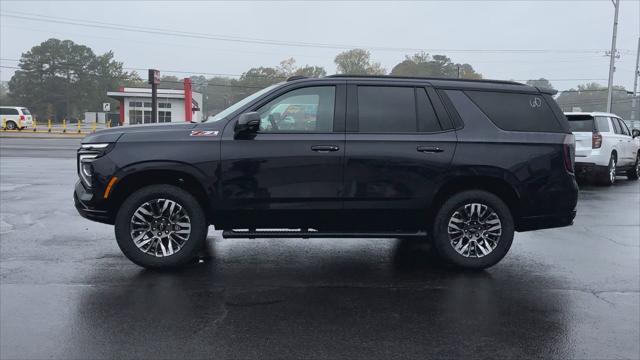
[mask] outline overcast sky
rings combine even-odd
[[[614,8],[610,0],[580,1],[439,1],[417,2],[317,2],[109,1],[0,1],[0,66],[15,66],[22,53],[51,37],[66,39],[89,46],[98,54],[113,50],[117,59],[130,68],[159,68],[165,75],[187,76],[169,70],[200,74],[214,73],[239,74],[254,66],[274,66],[287,57],[294,57],[299,65],[317,65],[325,67],[330,74],[335,72],[334,58],[344,44],[371,49],[372,57],[389,70],[414,49],[423,49],[431,54],[446,54],[456,62],[468,62],[486,78],[523,80],[542,77],[550,79],[556,88],[563,90],[592,80],[607,85],[608,59],[604,53],[610,48]],[[617,43],[620,54],[614,83],[632,89],[637,42],[640,35],[640,1],[621,0]],[[171,33],[181,32],[198,33],[201,38],[116,30],[113,25],[122,25],[163,29]],[[288,43],[311,43],[311,46],[255,44],[251,38]],[[0,81],[9,80],[14,70],[0,67]],[[108,28],[64,24],[59,22],[79,23],[78,19]],[[215,40],[210,37],[236,38],[242,41]],[[48,21],[31,20],[35,16]],[[522,50],[544,50],[539,52],[527,52]]]

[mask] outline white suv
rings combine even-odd
[[[575,136],[576,145],[575,152],[575,168],[577,177],[594,176],[598,182],[604,185],[613,185],[616,175],[625,175],[632,180],[637,180],[640,174],[639,160],[640,152],[640,133],[638,129],[634,129],[632,133],[622,119],[616,114],[595,112],[570,112],[565,114],[569,122],[571,130]]]
[[[32,116],[29,110],[24,107],[20,107],[0,106],[0,119],[2,122],[2,126],[8,130],[12,130],[28,128],[33,126],[33,121]]]

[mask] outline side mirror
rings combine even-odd
[[[255,133],[259,130],[260,122],[261,121],[259,113],[255,112],[249,112],[240,115],[238,120],[235,126],[235,131],[236,135],[242,134]]]
[[[633,138],[640,137],[640,130],[638,129],[632,129],[632,136]]]

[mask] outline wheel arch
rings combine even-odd
[[[120,176],[116,175],[119,179],[113,187],[109,201],[110,207],[115,215],[126,198],[132,193],[146,186],[162,184],[174,185],[190,193],[199,202],[208,218],[211,211],[211,207],[209,200],[211,193],[203,183],[203,176],[195,169],[190,169],[187,165],[176,163],[163,163],[146,164],[142,167],[139,163],[134,167],[119,172]]]
[[[455,194],[463,191],[472,190],[483,190],[498,196],[507,206],[511,212],[517,229],[521,211],[521,198],[519,193],[513,185],[503,178],[499,177],[484,175],[467,175],[457,177],[443,184],[435,193],[428,212],[429,219],[433,219],[436,213],[444,203],[448,199]]]

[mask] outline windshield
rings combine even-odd
[[[279,83],[265,88],[257,92],[250,95],[230,106],[224,110],[214,115],[208,117],[204,122],[215,122],[221,120],[225,118],[229,115],[250,102],[264,94],[279,86],[281,84]]]

